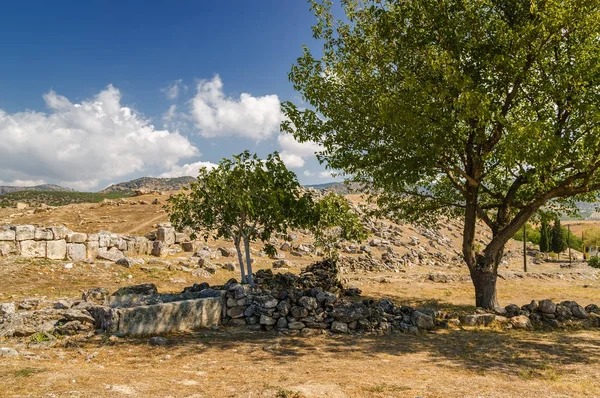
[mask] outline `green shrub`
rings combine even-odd
[[[588,265],[594,268],[600,268],[600,256],[591,256],[588,261]]]

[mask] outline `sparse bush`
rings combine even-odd
[[[588,263],[589,266],[595,268],[600,268],[600,256],[593,256],[589,258]]]

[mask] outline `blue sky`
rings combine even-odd
[[[279,101],[300,99],[286,78],[291,66],[300,53],[302,44],[315,45],[310,28],[314,20],[307,3],[301,0],[217,1],[16,1],[3,3],[0,15],[0,50],[3,55],[0,72],[0,184],[58,183],[82,190],[98,190],[109,184],[145,175],[170,176],[193,173],[200,165],[208,165],[246,149],[264,154],[277,150],[303,183],[320,183],[332,180],[311,154],[320,147],[310,143],[300,145],[292,137],[279,134]]]

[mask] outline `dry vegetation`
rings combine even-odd
[[[0,358],[0,396],[39,397],[161,396],[166,397],[502,397],[527,396],[560,397],[600,397],[600,331],[569,330],[526,332],[490,328],[478,330],[443,330],[419,336],[403,335],[332,336],[328,335],[284,336],[269,332],[250,332],[224,326],[216,330],[204,330],[167,336],[170,344],[164,347],[149,346],[147,338],[70,337],[51,342],[28,339],[0,340],[0,347],[13,347],[27,353],[19,358]],[[0,259],[0,302],[30,297],[53,299],[78,296],[89,287],[102,286],[115,291],[118,287],[147,282],[155,283],[161,291],[181,291],[183,287],[202,281],[176,268],[181,256],[129,269],[98,261],[92,264],[78,263],[71,269],[64,268],[65,261]],[[345,274],[346,283],[360,287],[364,296],[391,299],[395,302],[459,310],[472,310],[474,292],[470,282],[435,283],[426,277],[433,271],[467,275],[466,267],[447,269],[416,266],[399,273],[377,273]],[[99,206],[86,204],[66,206],[50,212],[11,218],[12,223],[65,224],[75,230],[91,233],[103,229],[121,233],[142,234],[167,217],[158,205]],[[531,277],[498,281],[500,303],[524,305],[532,299],[575,300],[585,305],[591,302],[600,303],[600,283],[596,278],[570,280],[568,274],[586,272],[585,268],[562,269],[555,263],[530,264],[530,273],[565,274],[564,279],[536,279]],[[213,284],[222,283],[239,274],[221,269],[207,282]],[[522,258],[516,256],[504,271],[520,271]],[[309,257],[297,258],[288,256],[297,266],[293,271],[315,259]],[[258,256],[256,268],[269,268],[272,260]],[[0,209],[0,219],[17,210]],[[230,246],[227,242],[209,242],[211,247]],[[150,202],[155,196],[134,198]],[[512,250],[517,250],[519,244],[511,243]]]

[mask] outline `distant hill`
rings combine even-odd
[[[107,199],[116,199],[129,196],[126,192],[116,192],[105,194],[86,192],[64,191],[17,191],[0,195],[0,207],[12,207],[19,203],[25,203],[34,207],[44,204],[52,206],[62,206],[71,204],[86,203],[97,203]]]
[[[155,191],[172,191],[181,189],[181,187],[187,185],[196,180],[194,177],[184,176],[185,177],[167,178],[162,178],[144,177],[129,181],[109,186],[109,187],[99,192],[102,194],[119,192],[120,193],[132,193],[138,190]]]
[[[31,186],[27,187],[13,186],[0,186],[0,195],[14,192],[29,191],[55,192],[76,192],[72,189],[52,184],[42,184],[44,185]]]
[[[321,190],[327,190],[335,192],[335,193],[343,195],[351,193],[355,193],[360,192],[360,185],[356,183],[350,183],[349,185],[342,182],[330,182],[332,183],[317,184],[309,185],[305,185],[305,187],[318,189]]]

